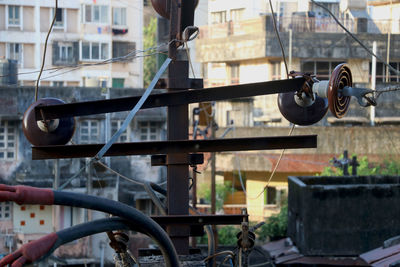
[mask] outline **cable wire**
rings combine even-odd
[[[392,71],[398,74],[399,76],[400,72],[400,71],[396,69],[393,67],[380,57],[378,56],[365,45],[354,35],[344,26],[328,8],[321,4],[313,0],[311,0],[311,2],[318,6],[322,8],[329,13],[339,26],[351,37],[363,48],[371,55],[373,56],[380,61],[387,67]]]
[[[41,68],[36,82],[35,91],[35,103],[38,99],[38,93],[40,78],[43,71],[44,66],[45,62],[46,54],[47,50],[47,46],[48,40],[54,24],[56,20],[56,16],[58,7],[58,0],[55,0],[55,6],[53,19],[47,34],[45,42],[43,55]]]
[[[289,72],[287,64],[286,59],[284,48],[281,40],[279,32],[277,28],[277,24],[275,15],[272,4],[272,0],[269,0],[270,7],[272,14],[274,28],[276,35],[277,38],[281,49],[282,57],[282,58],[284,62],[286,73],[286,77],[289,78]]]

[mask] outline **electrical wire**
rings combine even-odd
[[[277,28],[276,18],[275,15],[272,4],[272,0],[269,0],[270,7],[272,14],[274,28],[276,35],[277,38],[281,49],[282,57],[282,58],[284,62],[286,73],[286,77],[289,78],[289,72],[287,64],[286,59],[284,48],[281,40],[279,32]]]
[[[395,86],[390,86],[380,89],[378,89],[374,90],[374,100],[377,100],[382,93],[398,91],[400,91],[400,85],[393,85]]]
[[[45,62],[46,54],[47,50],[47,46],[48,40],[54,24],[56,20],[56,17],[58,5],[58,0],[55,0],[55,6],[53,19],[47,34],[45,42],[43,55],[41,68],[36,82],[35,91],[35,103],[38,99],[38,95],[39,83],[41,75],[42,74]]]
[[[121,62],[125,62],[136,58],[150,56],[158,54],[162,54],[167,51],[159,50],[164,46],[166,46],[170,43],[162,43],[162,44],[142,50],[133,50],[124,56],[116,57],[97,62],[86,63],[82,63],[60,67],[54,67],[43,69],[43,71],[47,72],[56,72],[65,69],[72,69],[70,68],[77,69],[87,67],[103,65]],[[30,74],[39,73],[41,70],[34,70],[36,71],[21,72],[14,74],[0,75],[0,77],[5,77],[19,75],[26,75]],[[142,56],[138,56],[138,54],[143,53],[143,54],[147,52],[151,52],[152,53]],[[49,77],[39,79],[41,80],[49,78]]]
[[[380,57],[378,56],[365,45],[354,35],[344,26],[328,8],[321,4],[313,0],[311,0],[312,3],[322,8],[329,13],[339,26],[351,37],[363,48],[372,56],[373,56],[380,61],[387,67],[392,71],[398,74],[399,76],[400,72],[400,71],[396,69],[393,67]]]
[[[224,251],[218,252],[205,258],[203,261],[206,262],[213,258],[217,257],[218,256],[228,254],[233,257],[235,257],[235,255],[232,251],[228,250]]]

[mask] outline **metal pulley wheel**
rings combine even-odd
[[[74,133],[75,129],[75,119],[72,117],[48,120],[36,121],[35,116],[35,107],[42,105],[50,105],[65,104],[65,102],[59,99],[55,98],[43,98],[31,104],[25,112],[23,118],[22,125],[23,131],[25,136],[31,144],[36,146],[57,145],[63,145],[70,141]]]
[[[170,1],[166,0],[151,0],[152,5],[155,11],[161,16],[167,19],[169,19],[169,7]],[[195,6],[197,7],[199,1],[197,0],[195,2]]]
[[[297,103],[295,99],[295,93],[291,92],[287,93],[280,93],[278,96],[278,107],[282,115],[289,121],[294,124],[303,126],[310,125],[316,123],[322,119],[326,115],[328,108],[328,103],[327,99],[317,96],[315,98],[315,102],[308,106],[302,106]]]

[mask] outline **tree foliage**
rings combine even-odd
[[[224,202],[228,194],[232,190],[230,181],[225,181],[224,183],[216,184],[216,210],[218,211],[222,210]],[[211,189],[209,185],[208,184],[204,184],[199,191],[198,195],[202,198],[208,203],[211,203]]]
[[[382,163],[377,163],[369,162],[368,157],[364,156],[359,161],[359,165],[357,168],[357,176],[382,175],[400,175],[400,161],[393,159],[387,159]],[[343,176],[343,170],[340,168],[330,167],[326,167],[320,175],[321,176]],[[349,173],[352,173],[352,166],[349,166]],[[339,159],[343,159],[342,155]]]
[[[157,21],[157,18],[152,18],[149,23],[148,26],[144,27],[144,37],[143,42],[144,50],[156,46]],[[146,56],[148,57],[144,57],[143,73],[144,85],[146,87],[149,85],[155,74],[157,70],[157,58],[154,56]]]
[[[258,236],[258,240],[262,241],[273,240],[281,238],[286,236],[287,231],[288,219],[288,205],[287,196],[282,198],[280,205],[281,205],[280,212],[267,218],[266,223],[259,228],[256,232],[257,236]]]

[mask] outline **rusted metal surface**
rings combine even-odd
[[[303,86],[305,78],[295,78],[293,79],[281,80],[237,85],[233,85],[202,89],[172,91],[165,93],[150,95],[141,108],[144,109],[167,106],[181,105],[201,102],[225,100],[263,95],[290,92],[294,92],[298,90]],[[41,109],[46,119],[52,119],[68,117],[91,115],[105,113],[126,111],[132,109],[140,99],[140,96],[129,97],[82,102],[71,103],[62,105],[51,105],[35,108],[35,112],[36,120],[42,120]]]
[[[386,248],[384,247],[380,247],[376,249],[372,250],[360,255],[360,258],[370,265],[373,266],[399,266],[394,264],[397,262],[400,263],[400,244],[398,244]]]
[[[173,224],[186,225],[201,225],[199,226],[208,225],[239,225],[244,219],[248,217],[248,215],[237,214],[239,215],[179,215],[157,216],[152,216],[151,218],[161,225]]]
[[[142,155],[167,154],[179,153],[202,152],[240,151],[255,150],[288,149],[317,148],[317,135],[300,135],[298,136],[287,136],[265,137],[224,139],[206,140],[178,140],[151,142],[119,143],[114,143],[104,156]],[[32,159],[36,160],[43,159],[66,158],[71,158],[94,157],[104,144],[89,144],[86,145],[50,146],[36,147],[32,147]]]
[[[186,15],[182,9],[182,0],[176,1],[170,1],[170,30],[169,35],[171,42],[169,44],[168,55],[173,61],[168,67],[168,73],[167,90],[170,92],[177,90],[182,90],[177,88],[183,88],[188,84],[189,76],[189,66],[188,61],[176,61],[178,54],[177,48],[183,43],[171,41],[177,39],[180,40],[182,23],[182,17],[185,16],[189,19],[194,16],[194,5],[190,10],[186,10]],[[189,171],[188,164],[167,165],[167,207],[168,215],[188,215],[189,211]],[[167,111],[167,140],[187,140],[189,123],[188,120],[188,104],[181,104],[179,105],[168,106]],[[167,225],[167,231],[179,255],[189,255],[189,241],[190,229],[188,225]],[[189,151],[175,152],[169,151],[166,152],[168,160],[177,162],[181,157],[186,158]],[[193,0],[184,1],[189,3],[184,5],[188,7]],[[194,25],[192,20],[191,25]]]
[[[273,263],[278,266],[281,265],[295,265],[293,266],[302,265],[309,265],[316,266],[320,265],[327,266],[325,265],[336,266],[369,266],[365,261],[358,257],[339,257],[331,256],[327,257],[323,256],[316,256],[310,257],[302,255],[297,248],[293,243],[290,238],[286,238],[280,240],[267,243],[261,247],[269,254]]]
[[[204,163],[204,154],[200,153],[200,154],[195,153],[193,154],[189,154],[185,155],[181,161],[175,162],[171,161],[167,156],[168,155],[152,155],[151,158],[151,165],[154,166],[163,166],[175,164],[180,164],[184,163],[189,165],[191,166],[200,165]]]

